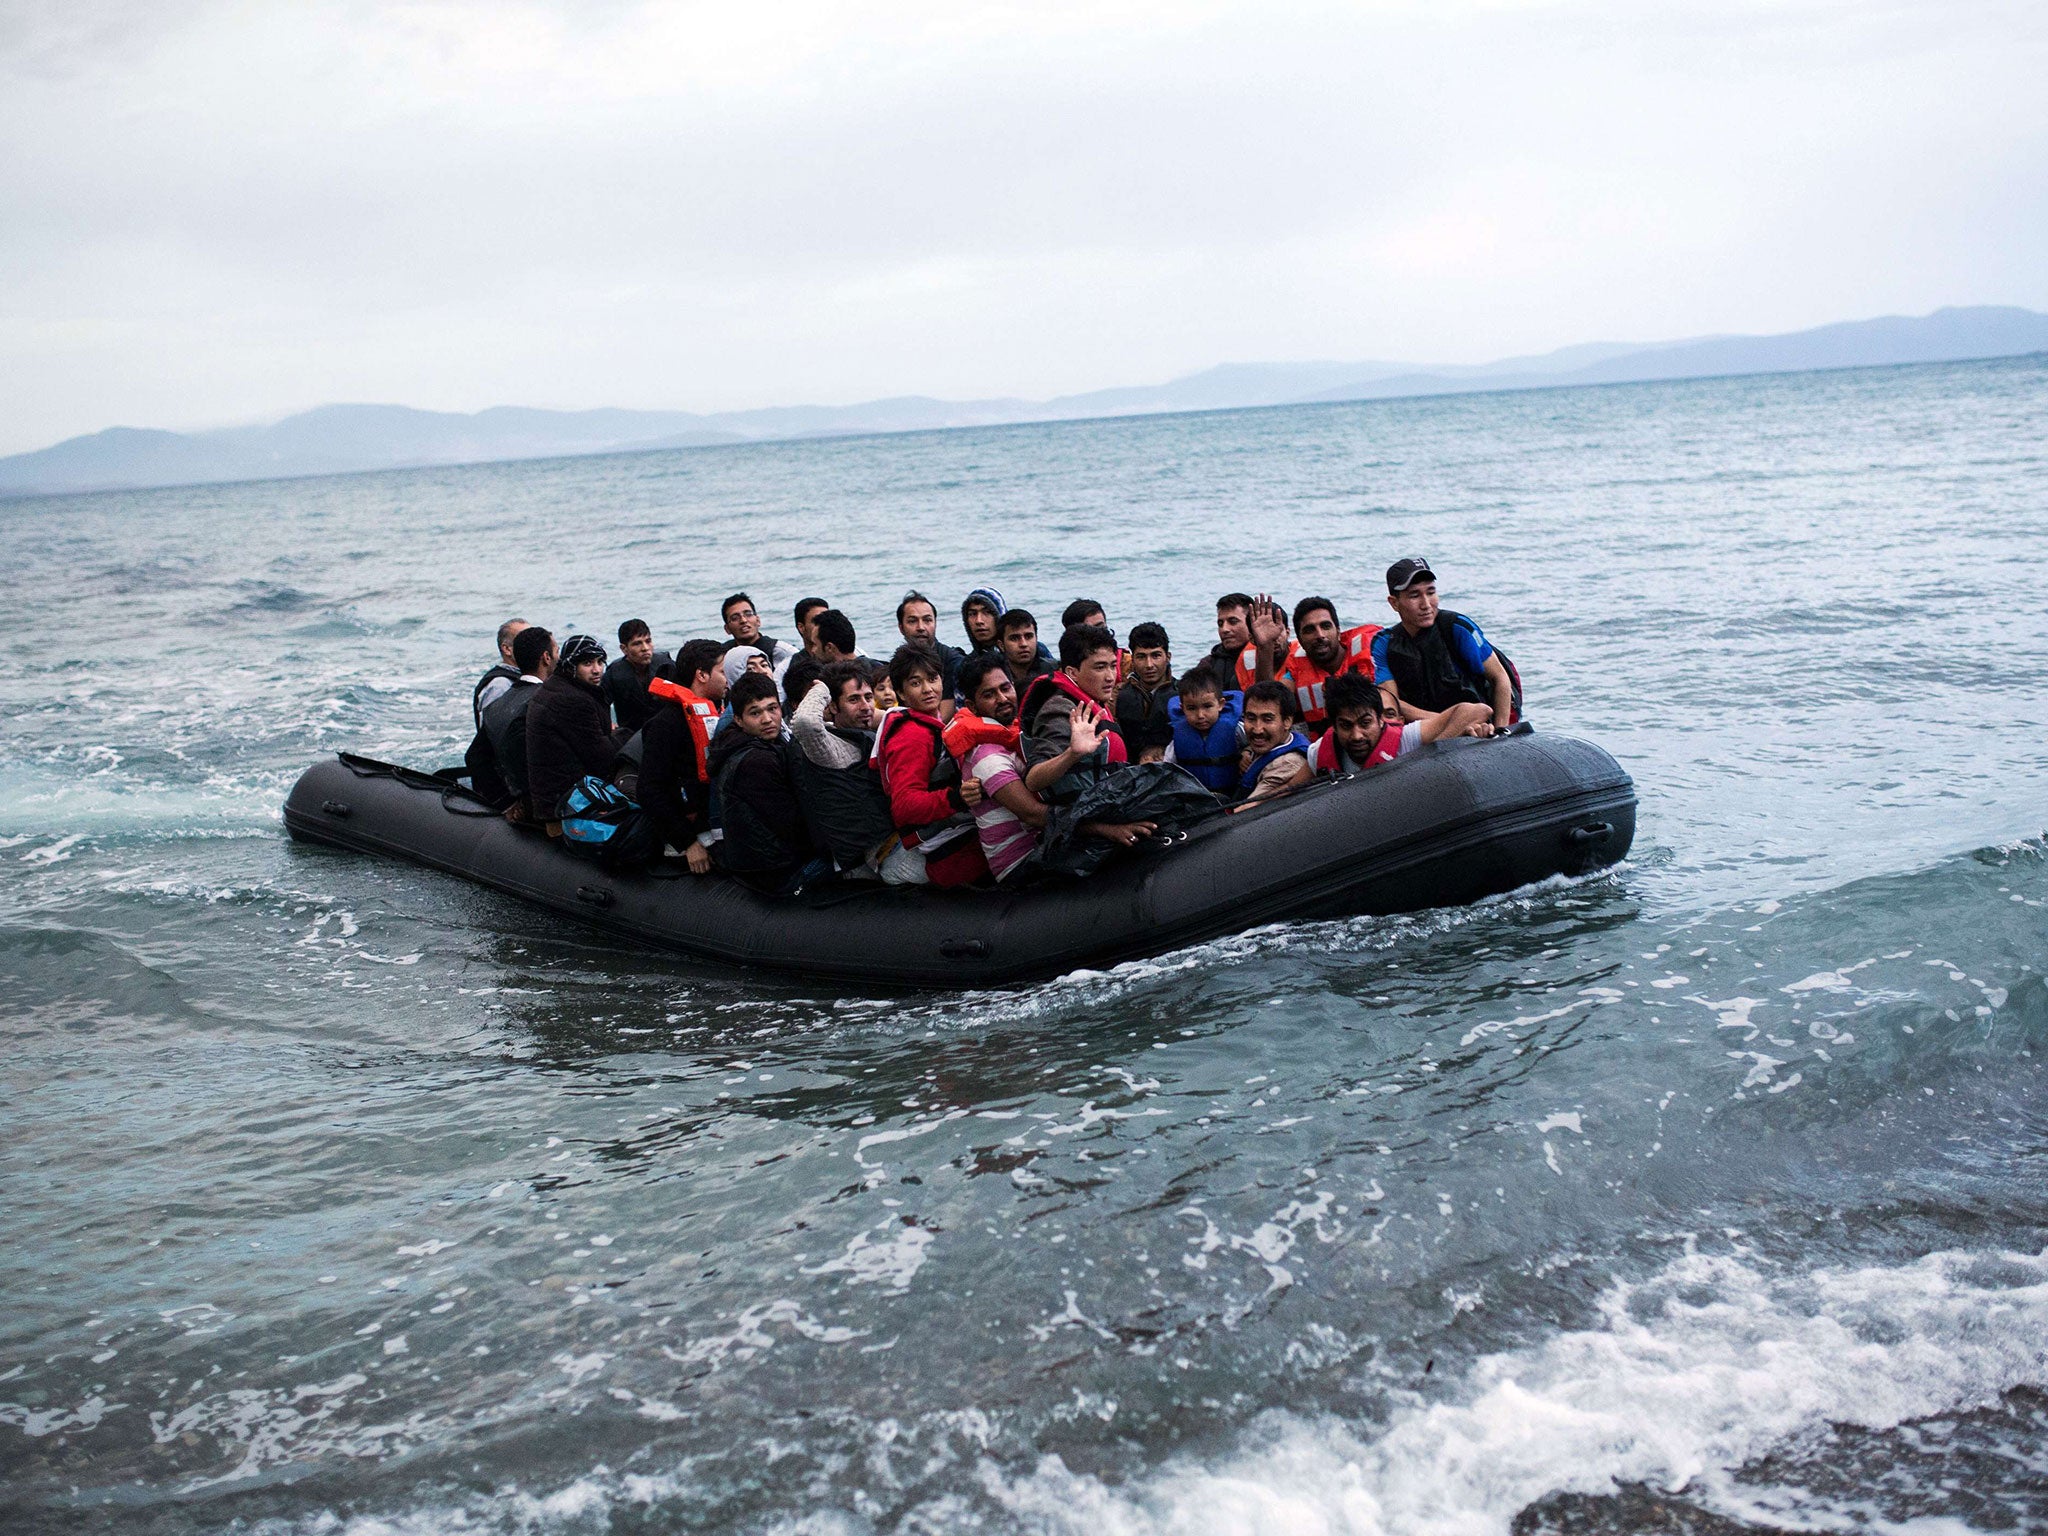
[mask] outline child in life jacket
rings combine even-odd
[[[1236,791],[1246,805],[1266,800],[1292,787],[1298,776],[1307,769],[1310,741],[1295,725],[1298,709],[1294,691],[1285,684],[1268,681],[1255,683],[1244,695],[1243,745]]]
[[[1233,790],[1240,772],[1241,729],[1244,695],[1239,689],[1220,689],[1214,672],[1206,661],[1183,675],[1176,684],[1177,696],[1168,703],[1168,718],[1173,734],[1164,759],[1183,767],[1213,792],[1225,796]]]
[[[1295,780],[1303,784],[1314,776],[1349,773],[1375,767],[1429,742],[1460,736],[1489,736],[1494,734],[1492,711],[1487,705],[1467,702],[1405,724],[1387,713],[1379,689],[1361,674],[1342,674],[1325,683],[1325,702],[1331,725],[1311,751],[1308,763]]]

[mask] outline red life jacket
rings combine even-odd
[[[694,747],[698,780],[709,783],[708,751],[711,722],[717,719],[719,711],[717,706],[697,695],[688,688],[656,675],[648,680],[647,689],[650,694],[676,702],[682,707]]]
[[[1064,693],[1079,704],[1086,704],[1098,710],[1102,717],[1098,724],[1107,748],[1107,761],[1113,765],[1129,762],[1126,746],[1117,728],[1113,712],[1104,709],[1091,698],[1061,669],[1032,680],[1020,706],[1018,721],[1026,723],[1033,721],[1053,692]]]
[[[1392,760],[1400,754],[1405,726],[1403,722],[1393,721],[1384,726],[1374,747],[1362,766],[1369,769]]]
[[[1381,629],[1376,625],[1360,625],[1341,632],[1342,657],[1334,672],[1326,672],[1312,660],[1297,641],[1292,645],[1276,677],[1295,689],[1303,724],[1320,726],[1328,716],[1324,700],[1324,686],[1331,676],[1355,672],[1371,680],[1375,675],[1371,645]]]
[[[1313,772],[1319,775],[1344,773],[1346,759],[1338,742],[1335,730],[1330,728],[1318,739],[1310,753],[1310,763]],[[1399,754],[1403,726],[1399,721],[1385,725],[1368,756],[1359,766],[1360,770],[1377,766],[1391,760]]]
[[[945,846],[974,825],[971,813],[958,803],[955,791],[961,780],[960,768],[944,748],[944,728],[936,717],[900,705],[885,712],[878,724],[869,761],[893,806],[895,799],[888,748],[905,729],[915,728],[931,733],[931,761],[923,784],[905,788],[943,794],[945,803],[933,806],[934,819],[917,825],[898,825],[905,847]]]
[[[969,708],[960,707],[943,729],[942,738],[947,750],[962,764],[975,747],[990,743],[1014,748],[1020,739],[1020,727],[1013,721],[1008,727],[980,716]]]

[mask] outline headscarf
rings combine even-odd
[[[602,664],[608,659],[608,653],[602,644],[593,637],[586,634],[576,634],[569,637],[560,644],[556,664],[557,670],[569,671],[579,664],[594,659]]]
[[[728,689],[745,673],[751,658],[758,657],[768,661],[767,654],[755,646],[735,645],[725,653],[723,667]]]

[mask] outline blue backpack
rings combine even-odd
[[[576,847],[590,851],[604,850],[639,813],[636,804],[619,788],[595,776],[586,776],[565,795],[559,808],[558,817],[564,839]]]

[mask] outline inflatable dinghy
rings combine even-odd
[[[1440,742],[1365,772],[1322,780],[1239,814],[1220,814],[1115,857],[1093,876],[1039,880],[1018,888],[936,890],[833,881],[791,898],[769,898],[728,877],[602,869],[493,814],[446,774],[431,775],[348,755],[311,767],[294,786],[283,815],[294,839],[413,861],[499,890],[632,940],[726,963],[786,970],[812,979],[936,989],[1018,986],[1082,968],[1102,968],[1275,922],[1392,914],[1467,903],[1556,875],[1580,875],[1621,860],[1631,846],[1637,809],[1632,781],[1606,752],[1585,742],[1524,729],[1496,739]]]

